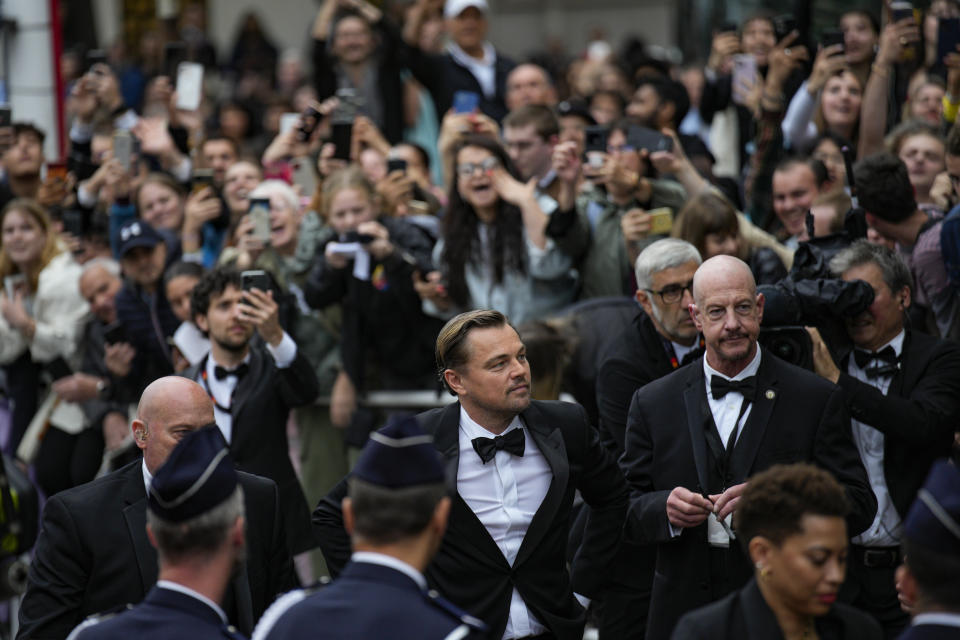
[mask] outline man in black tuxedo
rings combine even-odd
[[[742,587],[752,571],[730,528],[730,519],[749,476],[776,463],[812,462],[832,472],[846,490],[852,509],[847,523],[852,534],[862,532],[873,519],[877,504],[850,435],[849,421],[839,388],[758,348],[757,341],[764,303],[746,263],[728,256],[717,256],[703,263],[694,276],[694,303],[689,307],[696,326],[705,338],[705,359],[652,382],[635,393],[628,415],[624,456],[619,460],[632,491],[627,527],[628,537],[658,544],[657,561],[646,637],[656,640],[668,638],[680,615]]]
[[[279,488],[281,513],[284,519],[291,553],[295,555],[313,548],[315,544],[310,526],[309,507],[291,462],[286,427],[290,410],[314,401],[319,393],[319,384],[313,367],[299,351],[294,341],[280,326],[277,306],[272,293],[257,289],[243,290],[240,272],[231,268],[221,268],[208,273],[198,282],[191,295],[191,307],[196,325],[210,338],[211,352],[197,364],[185,370],[182,375],[194,380],[204,388],[214,402],[215,419],[229,446],[229,450],[239,469],[275,480]],[[253,338],[256,331],[263,342]]]
[[[605,577],[597,568],[607,567],[619,544],[626,504],[626,489],[621,475],[578,404],[530,400],[530,371],[522,341],[502,313],[483,309],[462,314],[448,321],[437,339],[436,359],[445,384],[460,402],[421,414],[416,418],[444,458],[452,505],[443,545],[425,572],[428,581],[445,597],[488,624],[496,638],[556,638],[560,640],[581,640],[585,618],[574,592],[595,598]],[[349,541],[343,528],[341,502],[346,493],[346,481],[342,481],[313,512],[317,535],[329,566],[336,573],[349,556]],[[575,489],[593,509],[571,574],[566,570],[565,554]]]
[[[688,311],[692,299],[692,279],[702,259],[693,244],[678,239],[668,238],[653,243],[641,252],[635,264],[637,286],[636,300],[642,307],[630,325],[608,348],[601,363],[596,389],[601,439],[616,460],[623,454],[628,409],[634,393],[645,385],[692,361],[698,361],[702,351],[697,344],[698,331]],[[625,541],[609,570],[610,584],[598,604],[600,636],[640,640],[644,636],[656,555],[656,547]]]
[[[895,638],[906,626],[909,620],[896,595],[894,574],[901,561],[903,519],[935,460],[950,455],[954,431],[960,421],[960,345],[904,328],[904,317],[911,303],[911,275],[908,267],[893,250],[860,240],[836,255],[830,262],[831,270],[845,281],[864,280],[874,289],[874,302],[861,315],[847,319],[847,331],[856,349],[836,364],[816,329],[809,329],[814,343],[815,372],[843,388],[845,402],[852,416],[853,437],[878,502],[878,512],[870,527],[852,540],[846,581],[841,597],[874,616],[883,627],[887,638]]]
[[[132,429],[135,441],[145,456],[107,476],[59,493],[47,501],[20,611],[18,639],[42,639],[63,638],[87,616],[141,601],[158,579],[157,555],[146,534],[146,486],[183,436],[213,422],[213,405],[204,390],[192,381],[176,377],[164,377],[145,388]],[[277,595],[295,586],[293,567],[279,515],[277,485],[270,480],[240,472],[240,482],[244,490],[247,547],[246,578],[238,572],[223,604],[231,621],[246,632]]]

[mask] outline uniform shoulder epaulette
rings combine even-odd
[[[323,576],[314,583],[307,587],[293,590],[279,596],[264,612],[256,626],[250,640],[264,640],[281,616],[287,612],[292,607],[320,590],[331,582],[329,577]]]
[[[471,615],[442,597],[436,590],[431,589],[424,592],[426,600],[430,603],[455,619],[461,621],[461,626],[454,630],[445,640],[455,640],[468,637],[471,632],[486,632],[488,629],[487,625],[481,620]]]
[[[134,605],[129,603],[121,605],[100,613],[89,616],[82,622],[74,628],[72,632],[67,636],[67,640],[76,640],[82,630],[95,626],[100,623],[110,619],[128,610],[133,609]]]

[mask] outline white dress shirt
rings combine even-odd
[[[871,487],[877,499],[878,506],[874,520],[868,529],[851,539],[853,543],[868,546],[897,546],[901,543],[902,525],[900,517],[891,499],[884,472],[884,455],[885,437],[882,432],[855,419],[851,419],[852,435],[867,473]],[[876,388],[886,396],[894,374],[882,375],[871,378],[856,364],[855,359],[851,353],[847,371],[849,375]],[[902,352],[905,333],[902,329],[900,333],[877,352],[891,345],[898,357]],[[875,361],[868,364],[867,368],[884,363]]]
[[[485,97],[490,100],[496,96],[496,73],[495,69],[496,57],[496,52],[492,44],[484,42],[483,46],[484,58],[479,60],[471,56],[451,40],[447,45],[448,52],[457,63],[467,68],[475,78],[479,84]]]
[[[459,433],[459,463],[457,477],[458,493],[485,527],[511,566],[515,561],[529,525],[544,499],[552,480],[552,472],[546,460],[517,415],[501,436],[515,429],[523,429],[525,437],[524,455],[520,457],[499,449],[493,459],[484,464],[472,445],[472,439],[479,437],[491,438],[496,435],[476,423],[461,406]],[[512,593],[508,619],[503,636],[504,640],[543,633],[548,629],[532,614],[515,587]]]
[[[733,377],[727,376],[715,370],[708,363],[705,355],[703,359],[703,366],[707,399],[715,422],[722,441],[725,447],[735,428],[739,427],[734,445],[740,436],[752,409],[752,403],[748,404],[739,422],[737,420],[745,398],[739,391],[731,391],[718,400],[713,398],[711,386],[711,377],[715,375],[730,381],[738,381],[756,375],[761,361],[761,348],[758,343],[755,356],[745,368]]]
[[[230,412],[233,400],[233,394],[239,380],[236,375],[229,375],[222,380],[216,379],[215,368],[218,364],[211,353],[205,363],[206,381],[203,380],[203,371],[198,372],[196,381],[209,392],[215,403],[214,410],[215,422],[229,445],[232,440],[232,416]],[[289,367],[297,356],[297,345],[287,333],[283,331],[283,337],[279,345],[275,347],[265,342],[267,350],[273,358],[277,368],[281,369]],[[243,362],[248,364],[250,360],[249,352]]]
[[[725,448],[731,436],[735,434],[734,447],[739,438],[752,410],[752,402],[745,404],[745,397],[739,391],[730,391],[719,399],[714,399],[712,393],[711,378],[715,375],[730,381],[738,381],[756,375],[761,361],[761,348],[758,343],[754,357],[745,368],[733,377],[727,376],[714,369],[708,363],[705,355],[703,359],[703,367],[707,400],[722,443]],[[727,548],[733,536],[732,529],[732,513],[722,522],[712,513],[708,516],[707,525],[708,542],[711,546]],[[674,531],[671,525],[671,534]]]

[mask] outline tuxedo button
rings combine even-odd
[[[709,586],[708,582],[704,581],[699,582],[699,586],[702,590],[706,590],[710,587]]]

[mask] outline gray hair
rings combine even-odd
[[[907,287],[912,291],[912,277],[909,268],[901,257],[892,249],[860,239],[838,253],[829,261],[829,267],[832,273],[839,277],[848,270],[866,264],[875,264],[879,269],[885,283],[892,292],[900,291],[903,287]]]
[[[177,562],[188,557],[204,557],[217,551],[225,542],[231,529],[238,518],[243,517],[245,512],[242,487],[238,485],[232,494],[222,502],[208,511],[183,522],[172,522],[162,519],[147,508],[147,521],[156,539],[159,558],[164,562]]]
[[[643,250],[637,258],[635,264],[635,273],[638,289],[649,289],[652,285],[652,279],[654,274],[667,269],[678,267],[689,262],[695,262],[698,266],[702,263],[702,259],[696,247],[687,241],[675,238],[667,238],[656,241]]]
[[[293,211],[300,211],[300,203],[296,191],[288,184],[280,180],[270,179],[260,183],[247,195],[251,199],[271,199],[275,195],[281,195]]]
[[[106,257],[96,257],[83,264],[81,272],[81,278],[90,271],[98,267],[103,269],[113,276],[119,278],[121,275],[121,266],[116,260]]]

